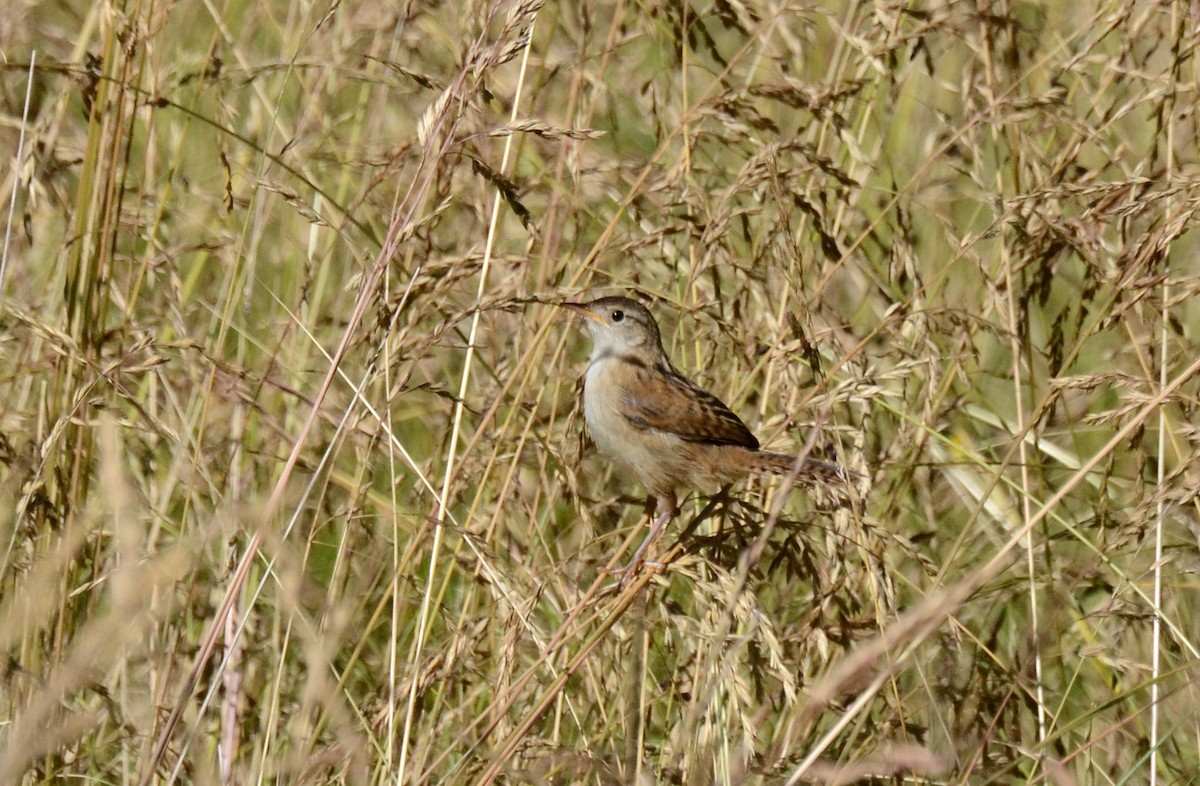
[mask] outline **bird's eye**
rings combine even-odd
[[[625,316],[624,312],[620,310],[614,310],[611,315],[611,319],[615,324],[624,320]]]

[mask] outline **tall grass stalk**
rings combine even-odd
[[[9,199],[0,274],[0,554],[0,783],[751,783],[845,783],[883,778],[935,783],[1186,783],[1200,767],[1196,637],[1197,293],[1196,17],[1191,4],[1093,0],[1075,3],[591,2],[116,4],[18,2],[0,18],[0,192]],[[755,479],[722,496],[695,489],[657,550],[666,567],[618,582],[610,572],[643,535],[642,490],[599,457],[585,435],[577,394],[588,342],[554,303],[612,292],[636,296],[655,312],[677,365],[737,411],[770,449],[827,454],[864,476],[851,498]]]

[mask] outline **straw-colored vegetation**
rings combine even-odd
[[[664,2],[126,3],[14,0],[0,17],[4,259],[0,321],[0,593],[0,783],[835,784],[879,776],[926,783],[1193,783],[1200,764],[1196,338],[1198,150],[1196,4],[1180,2]],[[725,497],[693,493],[655,552],[670,565],[619,590],[603,567],[626,557],[644,532],[638,486],[613,474],[585,439],[577,395],[588,342],[553,301],[618,291],[643,298],[659,318],[676,364],[730,404],[770,449],[829,453],[866,477],[850,505],[805,488],[781,496],[778,481],[741,484]]]

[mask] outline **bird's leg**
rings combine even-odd
[[[625,570],[629,572],[636,572],[640,566],[644,563],[643,559],[648,548],[659,535],[666,524],[672,517],[672,510],[663,510],[653,522],[650,530],[646,537],[636,551],[633,558]],[[651,563],[657,566],[662,567],[662,563]]]
[[[654,511],[658,508],[658,515],[652,519],[651,527],[646,537],[636,551],[631,561],[623,571],[628,576],[636,572],[644,562],[645,555],[649,547],[658,537],[665,525],[679,512],[673,495],[660,497],[650,496],[647,501],[646,512],[648,517],[654,516]],[[653,563],[659,567],[663,567],[661,563]]]

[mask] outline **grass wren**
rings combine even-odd
[[[662,347],[658,326],[650,312],[641,304],[626,297],[606,297],[586,303],[559,304],[584,318],[593,345],[583,387],[584,414],[591,437],[601,452],[631,473],[648,490],[647,512],[652,516],[658,511],[649,534],[636,553],[629,567],[636,569],[650,544],[677,510],[677,491],[686,488],[704,489],[727,484],[752,473],[795,474],[800,479],[846,482],[854,474],[833,464],[763,450],[750,430],[724,403],[678,372]]]

